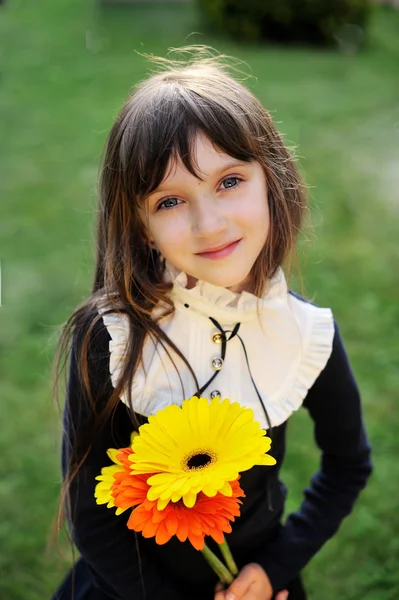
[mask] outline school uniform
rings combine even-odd
[[[267,572],[274,590],[290,589],[289,600],[302,600],[306,598],[301,581],[301,570],[335,532],[350,510],[372,471],[370,448],[363,421],[359,393],[337,325],[330,309],[317,306],[288,289],[283,270],[279,268],[261,299],[245,291],[239,294],[200,280],[193,289],[187,289],[187,275],[168,264],[165,277],[174,283],[170,293],[175,306],[175,314],[162,317],[165,306],[158,306],[154,312],[160,326],[188,360],[198,378],[199,390],[184,362],[170,349],[178,374],[162,348],[155,348],[151,339],[146,339],[143,350],[143,360],[135,375],[131,391],[134,409],[141,422],[164,407],[199,393],[206,398],[221,396],[251,408],[256,419],[272,438],[271,454],[278,463],[272,467],[255,467],[241,474],[240,484],[245,493],[240,517],[233,523],[233,531],[227,538],[239,568],[250,562],[258,562]],[[126,524],[130,511],[115,517],[115,510],[96,505],[94,497],[95,478],[109,462],[107,448],[128,446],[132,429],[125,390],[114,413],[97,439],[71,489],[72,535],[81,555],[75,569],[74,597],[72,593],[72,571],[68,575],[52,600],[159,600],[213,600],[216,577],[199,551],[174,538],[163,547],[127,529]],[[305,490],[301,507],[282,522],[287,489],[278,477],[284,460],[287,422],[291,414],[301,407],[306,408],[313,422],[315,440],[321,451],[320,467]],[[97,303],[97,311],[103,316],[92,331],[89,355],[90,377],[97,405],[101,408],[112,393],[124,364],[129,328],[127,315],[111,313],[104,297]],[[73,428],[82,434],[90,425],[87,406],[77,375],[76,351],[82,337],[81,333],[73,339],[68,385],[70,408],[65,410],[62,461],[65,475],[69,454],[69,437]],[[209,546],[217,552],[217,546],[210,539]]]

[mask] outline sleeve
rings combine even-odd
[[[161,597],[166,600],[181,600],[181,596],[173,587],[167,576],[152,560],[145,547],[149,540],[139,539],[140,552],[136,543],[136,534],[125,527],[130,510],[118,516],[104,505],[97,505],[94,498],[95,478],[100,472],[102,467],[111,464],[105,451],[111,447],[123,447],[129,444],[132,425],[125,406],[121,401],[98,435],[70,488],[70,500],[66,507],[73,540],[83,559],[87,563],[94,585],[111,597],[121,600],[151,600]],[[79,380],[77,367],[79,340],[82,336],[73,334],[67,389],[67,402],[64,411],[64,432],[62,448],[62,462],[64,479],[69,461],[71,444],[82,441],[92,427],[91,413],[88,409],[88,401],[83,386]],[[90,337],[90,346],[88,359],[89,377],[96,408],[103,407],[113,391],[109,373],[109,335],[101,318],[96,324]]]
[[[308,393],[304,403],[313,421],[315,440],[321,452],[320,468],[312,478],[309,486],[304,491],[304,499],[298,512],[290,514],[275,540],[270,543],[262,556],[258,561],[268,574],[274,592],[284,588],[305,566],[320,549],[326,541],[336,533],[342,521],[352,510],[355,501],[372,471],[372,464],[370,458],[371,448],[368,441],[363,421],[359,391],[336,323],[334,322],[335,330],[332,353],[326,366]]]

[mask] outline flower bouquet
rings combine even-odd
[[[154,537],[157,544],[166,544],[174,535],[182,542],[189,540],[193,547],[201,552],[223,584],[231,584],[238,571],[224,535],[232,531],[231,523],[240,515],[241,498],[246,496],[239,485],[240,473],[258,465],[272,466],[277,462],[268,453],[271,447],[271,440],[254,419],[253,411],[227,399],[221,400],[217,397],[210,401],[195,396],[183,402],[182,406],[172,405],[161,410],[131,435],[131,445],[126,448],[108,450],[108,455],[115,464],[103,468],[100,475],[95,478],[100,481],[95,488],[96,504],[107,504],[108,508],[116,508],[116,515],[133,508],[127,523],[128,528],[140,533],[147,538]],[[209,549],[205,542],[206,535],[212,537],[220,548],[225,564]]]

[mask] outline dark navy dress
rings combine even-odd
[[[332,353],[326,366],[308,392],[303,404],[313,421],[315,440],[321,451],[320,470],[314,475],[298,512],[291,514],[282,525],[286,489],[278,476],[284,458],[287,421],[273,429],[273,454],[278,464],[269,468],[256,467],[242,474],[241,484],[246,494],[239,519],[234,523],[233,533],[228,536],[229,545],[239,567],[255,561],[265,569],[275,591],[286,589],[290,590],[289,600],[302,600],[306,598],[301,581],[301,571],[327,540],[335,534],[341,522],[351,511],[355,501],[371,473],[370,448],[363,423],[359,393],[336,323]],[[94,496],[95,478],[104,466],[111,464],[106,454],[107,448],[129,446],[132,423],[127,407],[121,401],[113,416],[99,435],[71,488],[71,511],[70,517],[72,536],[81,556],[53,596],[54,600],[213,600],[216,577],[201,554],[189,544],[173,539],[164,546],[158,546],[153,539],[145,539],[126,528],[129,510],[118,516],[104,505],[97,505]],[[62,459],[64,477],[69,459],[69,441],[74,429],[80,438],[91,427],[86,397],[77,375],[77,352],[81,338],[81,333],[73,338],[68,385],[69,402],[64,414],[65,435],[63,440]],[[93,328],[89,356],[89,371],[93,395],[100,407],[109,398],[113,389],[109,371],[109,333],[101,319]],[[210,547],[217,551],[211,540]],[[88,326],[92,317],[87,317]]]

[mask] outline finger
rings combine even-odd
[[[248,564],[241,570],[239,574],[229,587],[225,594],[225,600],[239,600],[244,597],[251,585],[257,581],[259,566],[255,564]]]
[[[219,581],[215,587],[215,593],[214,600],[225,600],[225,596],[224,589],[225,591],[224,585],[220,582]]]
[[[284,590],[280,592],[276,595],[276,600],[287,600],[288,596],[289,596],[289,592],[286,590]]]

